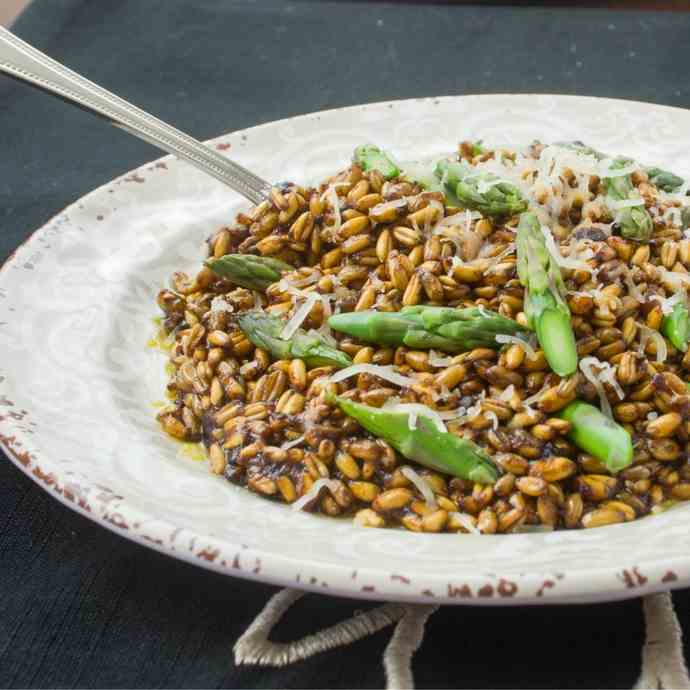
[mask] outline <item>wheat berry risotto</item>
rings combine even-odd
[[[289,184],[278,185],[267,199],[209,238],[209,257],[194,277],[179,272],[157,298],[171,344],[167,404],[157,414],[163,429],[175,439],[204,443],[212,472],[267,499],[290,504],[293,509],[349,518],[363,527],[401,527],[415,532],[498,533],[589,528],[634,520],[690,499],[690,391],[688,387],[690,324],[687,291],[690,281],[689,183],[675,174],[575,142],[507,148],[462,141],[456,155],[429,162],[399,162],[372,144],[356,148],[350,167],[313,188]]]

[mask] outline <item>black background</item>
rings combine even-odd
[[[618,97],[689,106],[690,14],[412,3],[200,0],[36,0],[13,27],[17,34],[82,73],[199,138],[305,112],[369,101],[422,96],[486,92],[551,92]],[[383,687],[380,659],[390,631],[285,669],[234,668],[230,647],[275,589],[209,573],[134,545],[64,508],[28,480],[7,461],[0,461],[0,687]],[[426,638],[413,663],[418,687],[630,687],[636,679],[644,632],[639,601],[592,606],[504,609],[445,607],[431,618]],[[118,174],[160,155],[148,146],[75,109],[0,76],[0,262],[24,237],[69,203]],[[276,632],[276,639],[291,639],[346,616],[367,604],[309,596],[290,613]],[[681,620],[690,621],[690,596],[686,590],[673,595]]]

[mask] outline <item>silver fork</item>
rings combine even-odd
[[[83,77],[23,41],[7,30],[0,27],[0,71],[18,80],[26,82],[98,116],[156,146],[185,160],[224,183],[256,205],[268,197],[271,189],[271,184],[192,137],[178,130]]]

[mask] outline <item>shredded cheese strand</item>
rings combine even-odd
[[[409,481],[413,483],[423,497],[428,507],[435,510],[438,506],[434,493],[429,483],[411,467],[407,465],[404,465],[400,467],[401,472]]]
[[[303,509],[314,500],[318,498],[319,494],[323,488],[327,488],[332,494],[343,486],[341,481],[327,478],[323,478],[315,481],[311,488],[307,492],[291,505],[292,510],[299,511]]]
[[[497,343],[504,344],[509,343],[519,345],[523,350],[529,360],[536,360],[538,356],[537,353],[530,343],[519,337],[506,334],[497,334],[495,337]]]
[[[449,512],[449,517],[454,517],[461,525],[464,528],[471,534],[480,535],[481,533],[480,531],[474,524],[471,517],[467,514],[453,511],[454,512]]]
[[[411,431],[417,428],[417,420],[419,416],[424,417],[434,425],[439,432],[446,433],[447,429],[439,412],[425,405],[418,403],[401,403],[394,401],[388,401],[382,408],[393,413],[397,413],[408,414],[408,427]]]
[[[342,369],[331,376],[329,381],[336,383],[361,373],[367,373],[383,379],[402,387],[413,387],[417,382],[415,379],[401,375],[395,371],[392,365],[356,364]]]
[[[288,321],[283,328],[280,334],[280,338],[284,340],[289,340],[300,327],[309,315],[315,303],[319,301],[321,296],[317,293],[311,291],[308,295],[304,303],[298,308],[294,314]]]

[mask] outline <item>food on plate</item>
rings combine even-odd
[[[241,313],[237,318],[238,326],[247,338],[255,347],[263,349],[273,358],[279,360],[290,360],[299,359],[303,361],[307,369],[331,366],[339,368],[351,365],[352,361],[346,353],[328,344],[326,338],[317,332],[308,333],[299,327],[301,315],[298,309],[294,318],[289,321],[267,314],[262,308]],[[304,312],[308,313],[312,304],[307,300],[303,306]]]
[[[578,359],[575,339],[571,323],[571,312],[566,302],[567,292],[558,264],[547,248],[545,234],[551,232],[546,228],[543,232],[539,221],[534,213],[526,212],[520,215],[516,233],[517,272],[521,283],[525,289],[523,302],[524,314],[529,325],[536,333],[548,364],[552,371],[563,377],[571,375],[577,370]]]
[[[249,254],[229,254],[208,259],[205,264],[217,275],[231,281],[235,285],[251,289],[263,291],[270,285],[279,280],[284,272],[294,270],[293,266],[272,257],[257,256]]]
[[[490,172],[478,172],[472,167],[460,162],[441,160],[435,168],[435,174],[449,190],[454,193],[455,197],[463,208],[478,211],[488,217],[503,217],[517,214],[527,209],[527,204],[520,191],[515,185]]]
[[[374,145],[362,145],[355,149],[353,160],[363,171],[370,171],[375,170],[381,174],[386,180],[396,177],[400,174],[400,170],[387,154]]]
[[[270,197],[209,237],[209,258],[194,277],[179,272],[157,298],[171,343],[168,403],[157,415],[164,430],[176,439],[204,442],[212,472],[261,496],[304,511],[347,517],[364,527],[401,527],[416,532],[507,533],[595,527],[634,520],[690,498],[690,389],[688,385],[690,325],[687,296],[690,262],[688,183],[676,174],[573,142],[505,148],[466,140],[455,154],[430,161],[399,161],[375,144],[356,147],[350,167],[311,188],[287,183],[274,188]]]
[[[384,345],[403,345],[413,349],[437,349],[447,352],[461,352],[482,346],[495,348],[501,345],[496,339],[496,335],[514,335],[528,331],[515,321],[483,307],[474,307],[462,309],[421,305],[404,307],[398,312],[380,312],[373,309],[336,314],[330,317],[327,323],[330,328],[364,341]]]
[[[350,417],[354,419],[366,430],[386,442],[406,458],[432,469],[483,484],[493,484],[498,477],[497,468],[484,451],[472,442],[447,431],[440,415],[431,413],[430,409],[415,403],[376,407],[357,403],[349,399],[328,393],[325,398],[328,403],[336,403]]]

